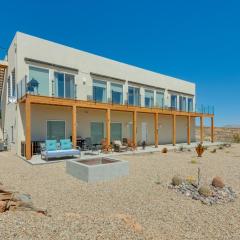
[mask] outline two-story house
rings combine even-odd
[[[5,60],[0,66],[2,73],[0,77],[2,122],[3,134],[13,151],[30,159],[33,153],[33,145],[47,139],[71,138],[76,146],[78,138],[91,138],[93,143],[99,143],[104,137],[109,145],[114,140],[131,139],[135,145],[140,145],[144,140],[148,145],[173,144],[195,141],[195,118],[199,116],[202,130],[204,117],[211,117],[212,127],[212,142],[213,138],[214,113],[209,110],[204,112],[196,112],[195,84],[112,60],[65,46],[49,41],[18,32],[17,32],[9,48]],[[203,140],[203,130],[200,138]]]

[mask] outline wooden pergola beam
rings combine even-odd
[[[200,142],[203,143],[204,137],[204,119],[202,115],[200,118]]]
[[[31,146],[31,103],[29,99],[27,99],[25,103],[25,156],[27,160],[30,160],[32,155]]]
[[[174,113],[172,116],[172,143],[174,147],[176,144],[176,116]]]
[[[158,134],[158,113],[155,113],[154,116],[154,126],[155,140],[155,147],[158,148],[159,137],[158,136],[159,132]]]
[[[133,141],[132,139],[134,147],[138,146],[137,145],[137,113],[135,110],[133,113],[133,123],[132,127],[133,125],[132,129],[133,133],[132,132]]]
[[[74,147],[78,146],[77,145],[76,139],[77,133],[77,123],[76,116],[77,114],[76,105],[73,105],[72,108],[72,142]]]
[[[213,144],[214,140],[214,117],[211,117],[211,141]]]
[[[137,106],[123,105],[113,104],[107,103],[103,103],[91,101],[68,99],[53,97],[42,96],[26,94],[24,97],[19,100],[19,102],[25,102],[27,98],[31,99],[32,104],[43,104],[50,105],[63,106],[67,106],[71,107],[71,106],[75,105],[80,108],[98,109],[105,110],[109,109],[113,111],[134,112],[135,111],[139,113],[157,113],[167,115],[186,116],[190,115],[192,117],[200,117],[204,115],[206,117],[212,117],[215,115],[211,114],[204,114],[193,112],[183,112],[175,110],[164,109],[158,108],[150,108]]]
[[[108,148],[110,146],[111,130],[111,111],[112,110],[108,109],[106,111],[106,142]]]
[[[190,145],[191,143],[191,116],[188,116],[187,119],[187,144]]]

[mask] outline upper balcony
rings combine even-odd
[[[92,86],[90,90],[91,94],[86,96],[86,100],[81,100],[77,91],[78,87],[71,75],[65,74],[60,74],[54,77],[58,79],[49,83],[49,79],[42,79],[41,83],[33,79],[30,80],[26,77],[17,84],[17,99],[19,100],[27,94],[36,96],[49,97],[58,99],[75,100],[79,100],[83,102],[88,102],[95,105],[100,104],[102,106],[106,105],[119,106],[130,108],[136,107],[139,109],[156,109],[160,111],[176,112],[180,115],[184,115],[184,113],[195,113],[198,115],[214,115],[214,106],[202,106],[198,107],[193,105],[193,98],[189,98],[175,95],[171,95],[167,104],[163,93],[156,91],[155,95],[152,91],[146,90],[144,94],[140,94],[139,88],[133,87],[128,87],[128,92],[125,94],[118,84],[113,85],[110,92],[107,92],[107,87],[103,86],[99,83]]]

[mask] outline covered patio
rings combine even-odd
[[[194,112],[186,112],[169,109],[159,108],[150,108],[135,106],[103,103],[88,101],[50,97],[26,94],[26,95],[18,101],[24,104],[25,112],[25,157],[28,161],[32,159],[32,135],[31,130],[32,123],[31,118],[32,106],[36,104],[52,106],[67,107],[71,112],[71,133],[73,146],[76,147],[77,143],[77,109],[102,110],[105,116],[106,142],[106,145],[110,147],[111,143],[111,124],[113,112],[124,112],[129,114],[132,122],[132,133],[131,135],[133,144],[136,148],[138,144],[137,139],[137,131],[138,117],[142,114],[148,114],[153,121],[154,146],[150,146],[145,149],[147,151],[158,151],[162,148],[159,144],[159,135],[161,135],[161,128],[159,131],[159,119],[162,116],[169,116],[171,119],[171,141],[173,146],[176,146],[177,141],[176,139],[177,117],[186,118],[187,124],[186,132],[187,140],[186,144],[190,146],[191,142],[191,120],[196,117],[200,118],[200,139],[202,143],[204,139],[204,118],[211,118],[211,142],[214,142],[214,114],[206,114]],[[140,151],[139,147],[136,151]],[[109,153],[113,155],[117,153]],[[34,155],[33,158],[37,158]]]

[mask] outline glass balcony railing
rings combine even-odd
[[[163,110],[167,110],[183,112],[194,112],[202,114],[214,114],[214,106],[204,106],[202,105],[193,107],[192,105],[190,106],[186,105],[180,109],[177,107],[173,107],[164,103],[164,100],[160,103],[154,103],[154,99],[150,98],[146,100],[145,96],[141,96],[141,94],[137,94],[127,93],[126,95],[120,94],[117,98],[115,95],[114,101],[112,97],[107,98],[105,92],[105,95],[103,94],[104,99],[99,97],[99,94],[87,95],[87,101],[107,103],[119,105],[134,106],[150,108],[158,108]],[[55,82],[53,80],[52,83],[51,88],[43,91],[41,89],[40,84],[34,81],[28,81],[27,76],[17,83],[17,99],[21,99],[25,94],[29,94],[43,96],[56,97],[70,99],[78,99],[77,86],[78,85],[74,84],[69,89],[59,92],[62,93],[57,95]],[[88,89],[88,92],[91,92],[91,89]],[[98,98],[94,98],[94,96],[98,96]]]

